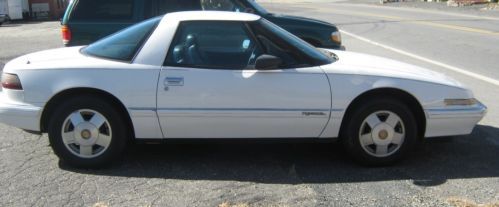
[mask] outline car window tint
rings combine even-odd
[[[332,63],[333,58],[328,56],[313,46],[274,24],[264,19],[259,20],[251,23],[250,26],[262,45],[264,53],[282,58],[283,64],[279,68],[291,68],[308,67],[312,65],[320,65]]]
[[[198,0],[201,2],[201,6],[203,10],[225,11],[241,12],[245,12],[247,8],[243,5],[237,2],[235,2],[231,0]]]
[[[133,0],[108,0],[104,1],[100,0],[80,0],[71,16],[72,20],[132,20],[133,14]]]
[[[143,10],[144,14],[143,13],[144,19],[148,19],[152,17],[156,16],[156,11],[157,7],[155,3],[153,0],[143,0],[143,6],[144,6]]]
[[[183,11],[196,11],[201,10],[200,0],[159,0],[158,5],[158,14],[160,15],[172,12]]]
[[[169,50],[165,65],[193,67],[201,68],[224,69],[243,69],[253,67],[256,57],[261,53],[256,45],[254,40],[249,36],[243,23],[239,22],[209,21],[192,21],[181,23]]]
[[[158,24],[162,17],[157,17],[132,26],[110,36],[96,42],[84,48],[83,52],[86,54],[103,58],[118,60],[123,61],[131,61],[138,50],[149,36]]]
[[[291,68],[304,67],[308,66],[307,62],[297,51],[290,47],[288,43],[279,38],[271,31],[263,27],[259,24],[252,24],[252,28],[258,40],[261,44],[263,49],[263,53],[281,58],[282,62],[279,68]]]

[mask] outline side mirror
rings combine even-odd
[[[256,60],[255,64],[255,68],[258,70],[267,70],[276,69],[282,64],[282,60],[278,57],[266,54],[262,54],[264,55],[260,55]]]

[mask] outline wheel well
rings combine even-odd
[[[417,99],[412,95],[405,91],[399,89],[389,88],[378,88],[380,89],[375,89],[365,92],[354,99],[350,104],[347,109],[342,122],[340,130],[340,135],[342,135],[345,126],[346,120],[350,117],[354,110],[360,106],[364,102],[374,98],[394,98],[401,101],[408,106],[414,115],[417,123],[418,131],[420,134],[420,138],[424,137],[425,132],[426,128],[426,120],[424,111],[421,105]]]
[[[60,92],[51,98],[46,104],[42,113],[40,127],[41,125],[41,132],[48,132],[48,126],[51,115],[59,104],[66,99],[77,96],[86,95],[90,95],[98,97],[104,100],[109,101],[120,110],[120,114],[126,114],[126,122],[131,127],[128,127],[132,136],[134,133],[133,124],[129,115],[125,107],[121,102],[121,101],[111,94],[105,91],[97,89],[91,88],[74,88],[72,89],[68,89]]]

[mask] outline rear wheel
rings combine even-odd
[[[410,109],[403,103],[394,99],[379,99],[370,101],[359,107],[348,117],[347,124],[344,130],[342,139],[344,146],[349,154],[357,161],[362,164],[374,166],[387,165],[392,164],[402,158],[415,146],[418,135],[417,123]]]
[[[100,167],[117,159],[122,153],[126,145],[129,136],[125,119],[113,105],[99,98],[91,96],[82,96],[72,98],[66,101],[57,108],[52,115],[48,130],[50,143],[56,155],[62,160],[68,164],[77,167],[86,167],[91,168],[96,167]]]

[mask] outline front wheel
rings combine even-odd
[[[357,161],[364,165],[377,166],[388,165],[400,160],[415,146],[418,135],[417,123],[411,110],[403,103],[394,99],[371,100],[354,110],[350,117],[346,117],[348,120],[343,134],[342,141],[348,153]]]
[[[68,164],[77,167],[84,167],[89,168],[100,167],[115,160],[122,154],[128,139],[127,126],[122,114],[111,104],[99,98],[88,96],[82,96],[69,99],[59,106],[52,115],[48,130],[50,143],[56,155]]]

